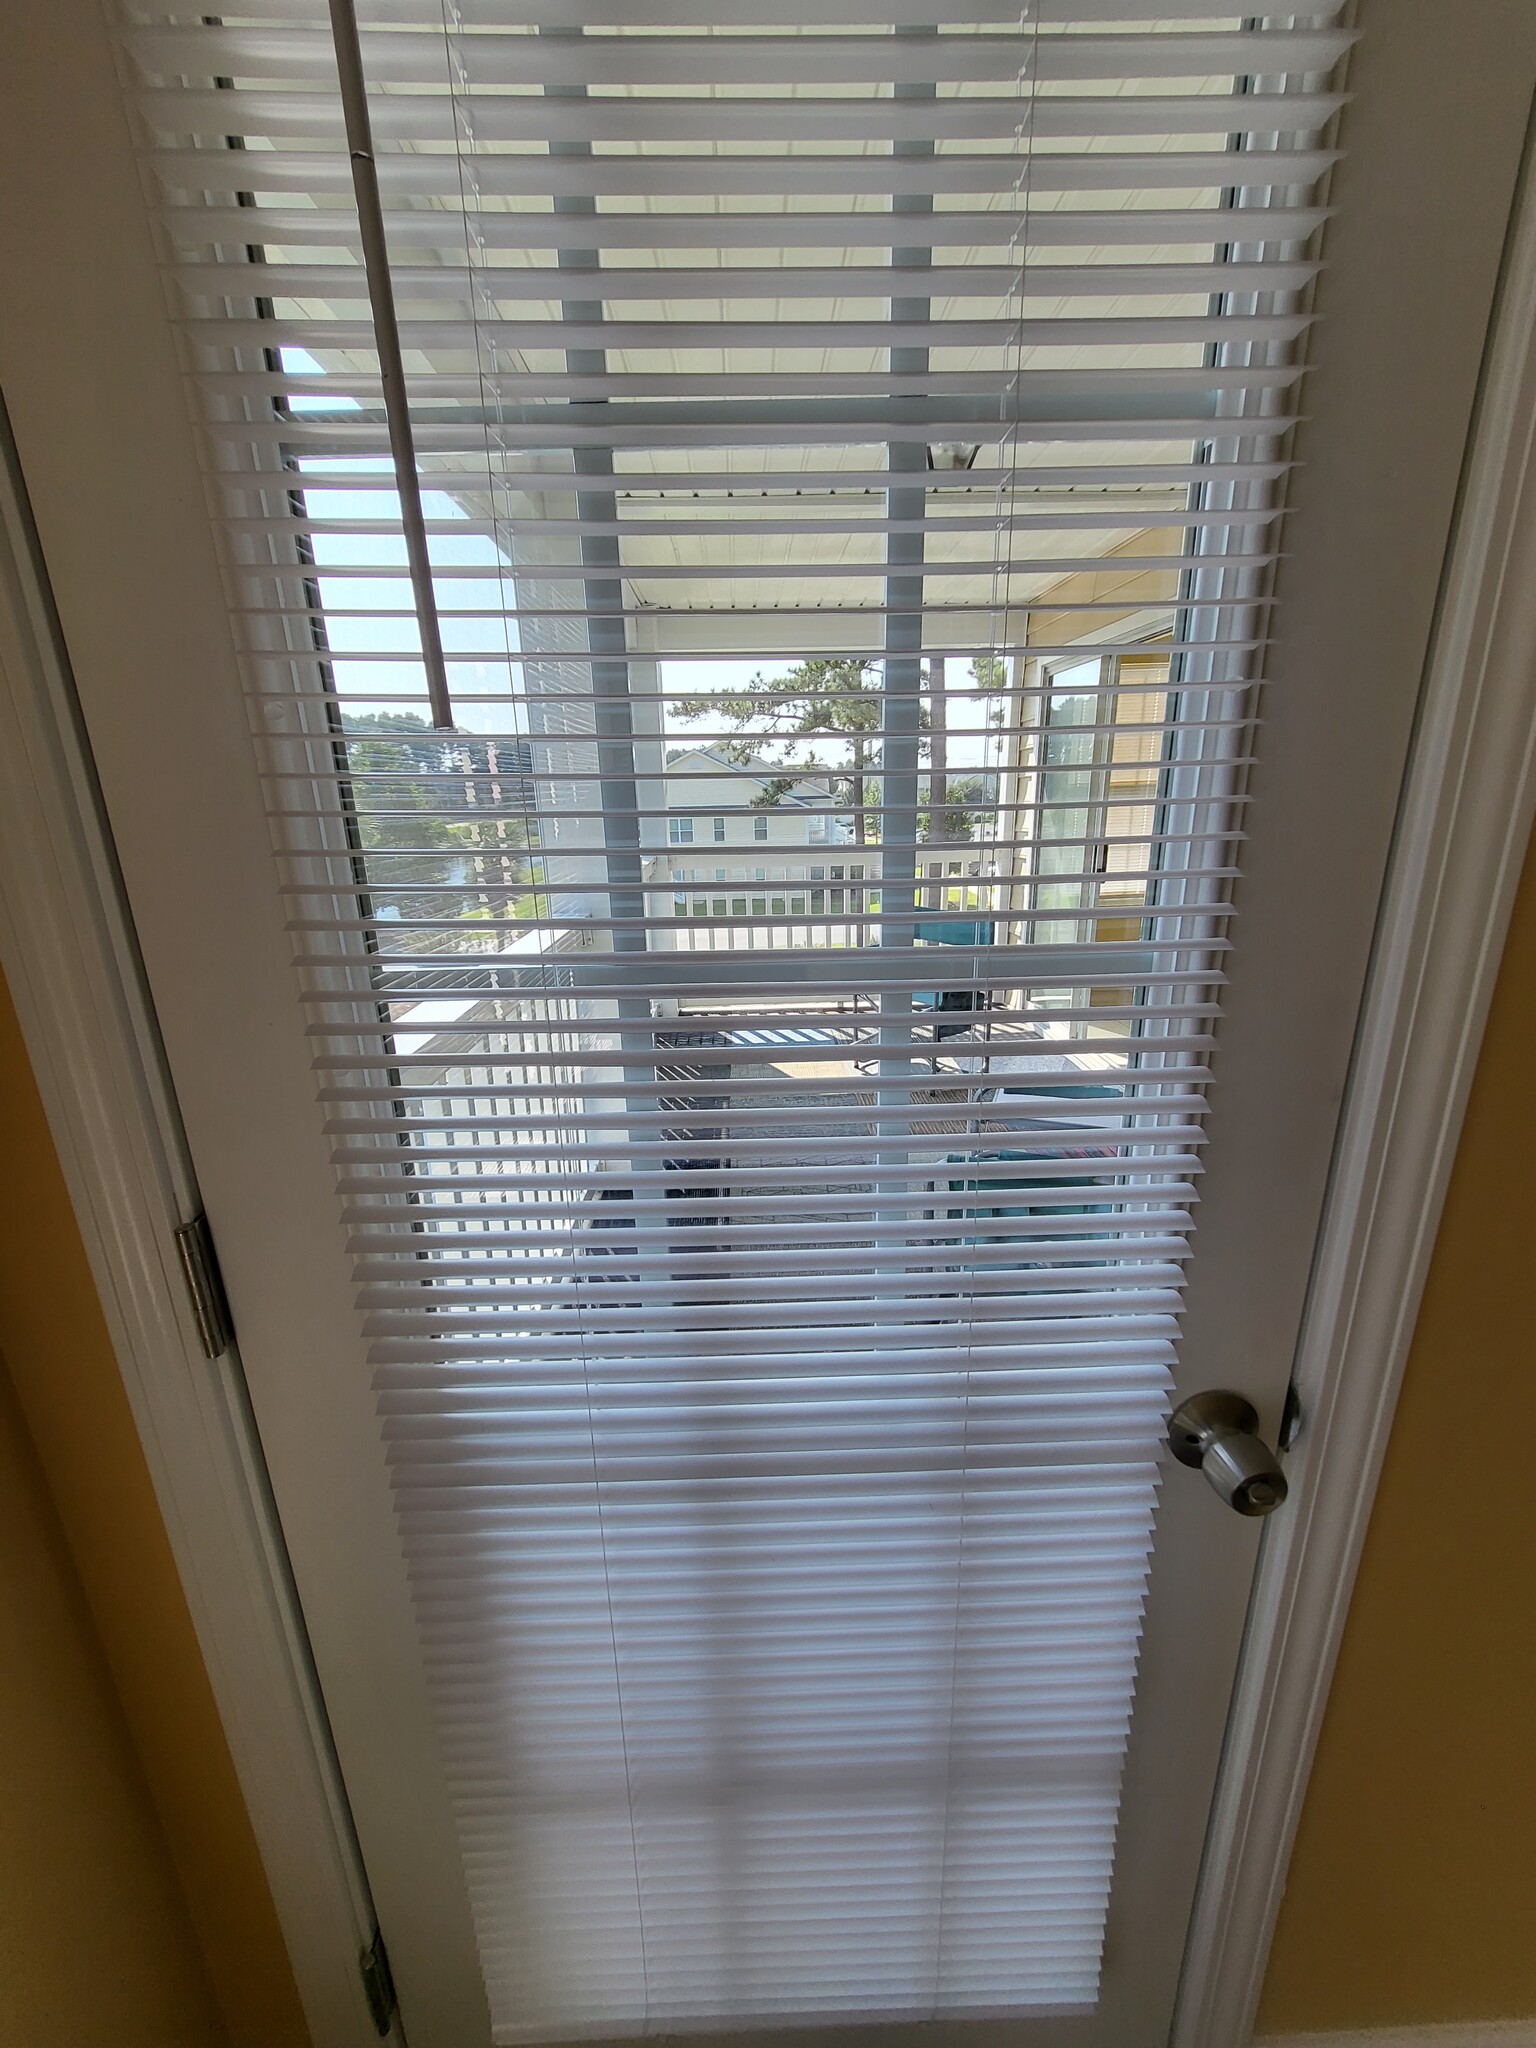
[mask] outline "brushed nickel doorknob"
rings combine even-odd
[[[1287,1496],[1287,1483],[1277,1456],[1257,1434],[1259,1416],[1250,1401],[1228,1390],[1212,1390],[1190,1397],[1175,1410],[1168,1425],[1168,1442],[1175,1457],[1183,1464],[1202,1470],[1217,1494],[1238,1513],[1247,1516],[1265,1516],[1280,1506]]]

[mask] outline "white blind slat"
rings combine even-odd
[[[476,137],[481,144],[509,143],[754,141],[783,144],[789,125],[783,101],[655,96],[552,100],[516,95],[484,97],[475,106]],[[1339,93],[1261,92],[1245,95],[1240,111],[1224,93],[1145,97],[1065,94],[1028,103],[1033,139],[1172,136],[1291,133],[1316,136],[1344,103]],[[795,142],[905,141],[936,142],[1012,139],[1020,125],[1020,99],[1011,93],[943,100],[921,104],[886,98],[818,98],[793,105]],[[344,130],[340,102],[326,91],[287,91],[246,86],[233,103],[222,91],[177,87],[146,88],[135,97],[154,135],[245,134],[263,139],[336,137]],[[372,102],[376,141],[454,143],[453,112],[445,96],[402,87]],[[235,110],[241,126],[231,130]]]
[[[455,58],[466,77],[466,94],[497,87],[563,87],[764,86],[857,82],[929,85],[953,80],[1015,87],[1023,64],[1032,82],[1175,79],[1243,70],[1264,73],[1328,71],[1354,40],[1349,31],[1320,27],[1299,33],[1261,29],[1240,33],[1163,31],[1157,34],[972,33],[887,41],[823,30],[786,36],[745,32],[638,37],[589,29],[574,48],[569,38],[539,34],[537,27],[508,33],[461,32],[453,37]],[[143,28],[132,38],[131,51],[146,74],[226,74],[265,79],[299,77],[331,83],[336,59],[328,30],[317,26],[268,30],[207,24],[193,30]],[[363,29],[359,40],[368,77],[406,84],[441,84],[444,50],[441,34]]]

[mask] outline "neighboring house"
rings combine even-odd
[[[702,747],[675,754],[664,770],[667,847],[645,861],[649,915],[690,920],[690,929],[675,932],[677,948],[690,951],[794,945],[847,945],[864,942],[858,920],[877,908],[880,849],[855,844],[852,815],[828,776],[810,775],[789,780],[768,761],[734,762],[718,749]]]

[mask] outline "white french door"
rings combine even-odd
[[[718,7],[358,6],[382,236],[371,238],[365,143],[337,82],[349,11],[289,0],[246,18],[141,10],[68,30],[118,72],[121,128],[71,140],[40,201],[63,228],[72,191],[113,192],[90,247],[152,286],[96,383],[125,409],[77,527],[47,426],[69,412],[79,333],[34,323],[3,366],[136,922],[234,1312],[240,1353],[409,2042],[451,2048],[698,2030],[1137,2048],[1167,2040],[1259,1535],[1166,1450],[1176,1400],[1230,1386],[1278,1429],[1503,223],[1518,164],[1519,85],[1504,85],[1479,193],[1465,105],[1408,145],[1436,90],[1433,8],[1366,9],[1362,44],[1335,4],[1268,19],[1077,0],[1029,10],[856,0],[739,23]],[[1371,250],[1396,193],[1437,183],[1469,250],[1467,292],[1432,344],[1411,328],[1416,286]],[[1340,540],[1370,524],[1425,595],[1405,605]],[[1415,445],[1412,494],[1378,473],[1383,385]],[[74,561],[85,529],[114,563],[109,633]],[[1531,73],[1536,50],[1484,36],[1466,64]],[[192,424],[165,428],[173,368]]]

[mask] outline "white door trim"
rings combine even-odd
[[[204,1356],[178,1262],[174,1232],[201,1208],[163,1058],[8,425],[0,409],[0,953],[261,1854],[315,2048],[378,2048],[358,1973],[359,1952],[372,1933],[373,1912],[236,1354],[211,1362]]]
[[[1295,1368],[1303,1429],[1290,1463],[1291,1503],[1267,1524],[1188,1947],[1172,2048],[1227,2048],[1250,2037],[1290,1852],[1536,806],[1536,169],[1528,159],[1513,218],[1391,859]],[[1530,2026],[1509,2036],[1486,2028],[1444,2033],[1313,2036],[1310,2041],[1465,2044],[1536,2039]]]

